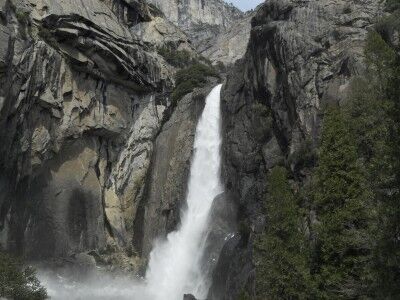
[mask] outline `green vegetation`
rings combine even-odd
[[[23,267],[22,263],[5,253],[0,251],[0,297],[18,300],[41,300],[47,298],[47,292],[40,284],[36,277],[34,269],[30,267]]]
[[[164,46],[157,49],[158,53],[171,65],[179,69],[175,76],[175,88],[172,93],[172,103],[176,104],[182,97],[191,92],[196,88],[204,87],[207,83],[207,77],[214,77],[219,78],[218,72],[212,65],[210,61],[202,56],[193,56],[188,50],[174,50],[172,47]]]
[[[387,0],[386,4],[387,10],[392,12],[396,10],[400,10],[400,0]]]
[[[239,296],[238,300],[251,300],[251,298],[247,292],[243,290],[239,295]]]
[[[290,165],[294,165],[296,169],[310,168],[314,166],[315,166],[316,158],[316,154],[314,149],[313,148],[312,141],[308,139],[303,142],[298,149],[291,154],[288,159],[288,161]]]
[[[30,13],[28,10],[24,9],[23,9],[19,6],[17,7],[14,3],[10,1],[9,3],[10,7],[14,12],[17,19],[22,25],[30,25]]]
[[[387,148],[385,152],[385,162],[388,167],[382,170],[383,178],[389,178],[382,182],[381,189],[377,191],[377,199],[379,207],[379,213],[377,223],[379,226],[376,232],[377,240],[375,252],[375,268],[377,281],[376,284],[376,296],[383,299],[396,299],[400,298],[400,211],[400,101],[400,56],[393,47],[384,35],[380,37],[376,35],[370,35],[368,41],[366,51],[373,53],[369,55],[375,59],[370,61],[371,68],[377,79],[384,78],[384,82],[381,86],[380,92],[378,100],[387,102],[388,109],[386,114],[388,131],[386,140],[387,144]],[[389,4],[400,3],[399,1],[391,1]],[[377,161],[381,161],[380,157],[376,157]],[[399,10],[393,13],[399,15]],[[384,69],[379,67],[384,65]],[[398,5],[396,9],[400,9]]]
[[[227,66],[224,65],[226,64],[222,63],[224,62],[218,61],[216,65],[217,70],[221,73],[226,73],[227,71]]]
[[[196,88],[204,87],[207,83],[207,77],[219,77],[217,73],[213,67],[212,67],[198,62],[194,64],[177,72],[175,80],[176,80],[176,86],[172,94],[172,102],[175,103],[181,99],[182,97],[191,92]]]
[[[265,211],[267,219],[267,227],[265,231],[262,235],[258,236],[255,242],[257,290],[257,299],[306,299],[312,289],[312,285],[308,262],[309,253],[306,246],[305,235],[302,229],[300,210],[287,179],[287,171],[282,167],[275,167],[270,173],[268,186],[269,190],[268,197],[265,202]]]
[[[400,28],[400,0],[388,0],[387,5],[389,15],[385,16],[368,35],[365,50],[365,57],[368,70],[364,75],[353,79],[347,102],[339,106],[326,107],[320,144],[316,156],[309,161],[307,155],[313,147],[306,144],[289,158],[289,163],[297,166],[301,169],[317,166],[313,171],[311,183],[300,183],[300,193],[293,194],[286,179],[285,169],[275,168],[268,179],[268,196],[265,206],[267,225],[264,233],[255,239],[257,295],[259,299],[400,299],[400,101],[400,62],[399,45],[395,43],[393,37]],[[298,282],[293,280],[293,274],[297,275]],[[301,218],[302,210],[308,218]],[[308,233],[303,232],[305,226]],[[305,162],[300,161],[305,156]]]
[[[25,25],[29,25],[30,21],[30,15],[29,11],[17,10],[15,11],[15,15],[17,19],[21,24]]]
[[[180,68],[186,67],[194,61],[190,52],[186,50],[180,50],[182,51],[172,49],[171,47],[164,46],[159,48],[158,47],[157,51],[168,63],[175,67]]]
[[[327,110],[325,118],[319,157],[319,165],[316,170],[316,182],[314,192],[314,203],[319,223],[315,227],[317,235],[317,242],[314,271],[320,299],[333,299],[337,298],[354,299],[366,296],[371,282],[370,275],[368,271],[372,255],[370,236],[374,210],[372,206],[372,201],[364,171],[358,160],[357,148],[345,118],[339,109],[335,107]]]

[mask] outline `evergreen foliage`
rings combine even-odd
[[[386,3],[386,7],[388,11],[394,11],[400,9],[400,0],[387,0]]]
[[[9,255],[1,251],[0,252],[0,296],[8,299],[23,300],[41,300],[47,298],[47,292],[40,284],[35,274],[35,270],[33,268],[29,267],[24,268],[21,262],[15,259]]]
[[[365,50],[367,71],[363,76],[353,79],[349,96],[346,103],[340,106],[326,108],[317,159],[307,159],[307,153],[312,153],[312,145],[293,153],[289,158],[289,163],[303,170],[317,165],[313,172],[311,184],[303,184],[304,203],[297,204],[286,178],[285,169],[275,168],[268,179],[269,197],[265,205],[267,225],[265,233],[256,238],[255,249],[258,299],[400,299],[400,51],[396,36],[400,29],[400,0],[387,0],[387,14],[368,35]],[[304,243],[306,234],[300,230],[303,222],[299,208],[308,211],[309,217],[310,243]],[[308,251],[311,258],[308,262]]]
[[[218,78],[218,74],[213,67],[198,62],[188,67],[178,71],[176,74],[176,86],[172,94],[172,102],[175,103],[188,93],[192,92],[195,88],[204,87],[207,83],[207,77],[214,77]]]
[[[392,107],[391,103],[385,98],[380,95],[378,87],[379,83],[375,82],[375,78],[356,78],[352,83],[349,101],[344,108],[344,113],[357,149],[357,153],[359,158],[367,172],[366,173],[375,198],[381,197],[390,181],[392,180],[392,175],[390,159],[390,147],[388,142],[392,120],[388,118],[388,114]]]
[[[387,139],[389,163],[391,168],[388,173],[393,178],[386,183],[384,196],[379,199],[379,213],[377,235],[377,241],[375,250],[376,292],[376,297],[384,299],[400,299],[400,192],[400,96],[400,55],[387,43],[383,39],[373,38],[370,36],[367,42],[366,52],[373,52],[376,56],[376,61],[371,62],[371,66],[376,66],[378,59],[380,65],[386,65],[384,73],[386,79],[383,88],[382,99],[386,99],[390,104],[390,108],[386,116],[390,121],[389,131]],[[381,77],[377,68],[377,78]]]
[[[316,225],[317,239],[317,268],[314,272],[319,291],[319,299],[335,299],[339,298],[350,299],[359,298],[368,295],[371,279],[370,269],[372,253],[371,248],[370,233],[374,212],[365,174],[358,160],[357,148],[344,117],[338,107],[329,107],[326,113],[319,152],[319,164],[316,171],[316,182],[314,194],[314,203],[319,223]]]
[[[282,167],[275,167],[271,172],[268,182],[269,192],[269,196],[265,203],[265,211],[267,219],[267,224],[266,231],[255,240],[255,249],[257,265],[257,299],[307,299],[312,291],[311,279],[308,264],[308,258],[309,254],[306,246],[304,233],[301,229],[301,214],[293,193],[287,179],[287,171]]]
[[[170,47],[164,46],[157,49],[157,52],[171,65],[178,68],[182,68],[186,67],[191,64],[193,60],[192,56],[189,51],[185,50],[175,50]]]

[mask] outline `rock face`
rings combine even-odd
[[[224,89],[222,102],[224,143],[223,149],[224,159],[223,174],[227,191],[233,195],[239,208],[239,219],[250,232],[249,238],[242,231],[242,240],[234,242],[228,242],[215,273],[217,277],[225,271],[229,270],[222,279],[216,280],[210,292],[210,299],[217,299],[212,295],[224,295],[222,299],[236,299],[243,289],[253,296],[254,274],[251,253],[252,234],[264,226],[261,205],[266,196],[266,181],[268,170],[298,153],[308,142],[313,148],[319,140],[321,112],[325,103],[345,100],[351,78],[364,71],[363,58],[363,44],[369,28],[382,11],[381,4],[373,0],[354,1],[328,0],[318,1],[272,0],[266,2],[258,11],[252,22],[251,38],[245,57],[236,64],[228,78]],[[296,162],[292,162],[291,167],[296,169]]]
[[[158,16],[148,21],[139,23],[131,28],[136,34],[143,42],[147,43],[159,48],[162,47],[170,47],[179,51],[185,50],[191,52],[195,52],[191,44],[189,39],[185,33],[172,23],[163,17]]]
[[[180,207],[186,196],[186,189],[196,125],[203,108],[205,98],[216,82],[211,82],[208,88],[197,90],[172,106],[169,100],[175,70],[157,52],[158,48],[167,45],[196,54],[185,33],[160,15],[159,11],[140,0],[89,0],[83,5],[81,1],[53,0],[17,0],[13,1],[0,1],[0,141],[0,246],[28,258],[47,261],[51,258],[62,258],[73,262],[88,256],[90,261],[140,268],[140,260],[149,254],[154,239],[175,229],[179,219]],[[220,225],[217,229],[220,235],[224,227]]]
[[[164,236],[171,231],[175,229],[180,219],[180,212],[183,204],[186,198],[186,190],[189,177],[191,159],[194,140],[197,123],[204,107],[206,97],[212,88],[208,87],[202,89],[196,90],[182,98],[179,102],[171,117],[164,125],[155,142],[155,148],[151,171],[147,183],[146,196],[140,204],[139,211],[135,223],[135,230],[137,238],[135,244],[137,249],[143,256],[147,257],[152,248],[152,244],[155,238]]]
[[[167,19],[172,22],[180,28],[187,34],[196,50],[201,54],[208,58],[215,63],[220,61],[226,64],[231,64],[244,55],[249,37],[250,33],[250,21],[253,13],[245,14],[233,6],[221,0],[187,0],[183,1],[173,0],[148,0],[163,12]]]
[[[137,235],[144,235],[134,230],[134,221],[143,198],[154,149],[154,141],[164,123],[173,112],[166,94],[172,87],[172,69],[154,50],[153,41],[142,41],[131,28],[158,18],[144,1],[101,0],[79,1],[54,1],[18,0],[12,1],[0,1],[0,146],[0,238],[1,246],[30,258],[43,259],[51,257],[64,257],[72,254],[94,250],[101,254],[119,251],[128,252]],[[189,114],[184,122],[189,122],[193,114]]]
[[[186,0],[182,1],[178,0],[149,0],[148,2],[153,4],[163,12],[167,19],[177,25],[185,31],[190,33],[198,25],[204,25],[217,26],[226,29],[238,19],[242,17],[242,13],[232,5],[228,4],[221,0]]]
[[[201,54],[209,59],[213,62],[221,62],[225,65],[231,65],[239,59],[243,57],[246,51],[250,36],[251,26],[251,19],[255,16],[255,11],[252,11],[245,14],[242,18],[238,19],[230,26],[222,31],[217,35],[203,40],[197,45],[197,49]]]

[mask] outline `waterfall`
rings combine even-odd
[[[206,299],[211,279],[206,277],[207,271],[202,268],[202,260],[206,243],[210,211],[214,198],[223,191],[220,179],[220,147],[221,143],[220,128],[220,97],[221,85],[217,85],[208,95],[203,113],[197,125],[194,146],[194,154],[191,166],[186,205],[181,214],[181,223],[175,232],[170,233],[165,240],[156,242],[150,256],[145,282],[124,277],[94,271],[83,278],[75,276],[66,276],[43,270],[39,271],[39,278],[47,288],[52,299],[63,300],[77,299],[104,300],[114,299],[123,300],[182,300],[184,294],[192,294],[199,299]]]
[[[205,107],[196,129],[194,148],[194,154],[191,166],[187,197],[187,205],[181,214],[181,223],[177,230],[169,234],[165,240],[156,242],[150,256],[148,269],[146,273],[147,290],[152,300],[182,300],[183,294],[190,293],[200,299],[206,299],[209,287],[209,281],[202,271],[201,261],[205,246],[209,215],[214,198],[223,191],[220,179],[220,148],[221,144],[220,125],[220,93],[222,85],[217,85],[210,93],[206,99]]]

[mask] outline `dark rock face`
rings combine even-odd
[[[321,1],[271,0],[262,5],[253,19],[250,40],[245,57],[237,63],[229,75],[224,89],[222,102],[224,143],[223,150],[224,159],[223,174],[228,193],[236,196],[240,222],[245,224],[251,230],[247,245],[230,245],[232,255],[222,254],[220,260],[223,267],[217,267],[214,283],[209,295],[222,299],[235,299],[241,289],[253,295],[251,280],[253,276],[251,249],[252,232],[257,232],[264,222],[261,205],[266,197],[266,181],[268,170],[285,161],[308,142],[314,147],[318,143],[320,128],[321,110],[326,103],[345,101],[351,78],[364,71],[363,58],[363,43],[369,28],[382,11],[381,4],[374,0],[356,1],[341,1],[327,0]],[[223,273],[217,270],[230,270],[223,278],[218,275]]]
[[[180,220],[180,212],[186,198],[188,180],[194,140],[197,123],[205,104],[205,98],[212,89],[208,87],[202,89],[196,90],[181,99],[170,118],[164,125],[156,139],[151,171],[148,178],[146,186],[146,193],[140,205],[138,214],[135,220],[135,230],[137,235],[143,234],[135,241],[136,247],[144,256],[148,255],[152,248],[152,243],[155,238],[164,236],[168,233],[176,228]]]
[[[171,106],[168,95],[173,87],[174,70],[156,51],[158,46],[173,44],[179,48],[194,51],[185,34],[142,0],[91,0],[55,1],[16,0],[12,1],[0,1],[0,141],[0,246],[31,259],[65,261],[84,254],[103,264],[111,264],[138,270],[151,249],[153,239],[174,230],[179,221],[180,208],[185,197],[196,124],[204,106],[204,99],[216,82],[185,97],[176,106]]]
[[[251,245],[246,241],[246,237],[242,237],[239,235],[234,235],[229,238],[222,249],[218,263],[215,268],[212,279],[213,284],[210,289],[207,299],[211,300],[228,299],[237,299],[243,290],[251,291],[254,295],[254,283],[255,271],[251,261],[252,255]]]
[[[183,298],[183,300],[197,300],[193,295],[189,294],[185,294]]]
[[[100,0],[80,1],[47,1],[45,6],[42,1],[0,1],[0,141],[0,240],[1,246],[30,258],[42,259],[67,256],[77,253],[94,250],[99,253],[126,252],[136,238],[134,234],[134,219],[145,192],[144,183],[151,165],[155,139],[165,121],[172,112],[166,93],[172,88],[172,70],[148,43],[144,44],[129,28],[154,17],[144,1]]]
[[[231,201],[230,197],[227,193],[222,193],[214,199],[210,216],[210,223],[207,235],[206,246],[202,260],[203,271],[207,278],[210,278],[212,285],[212,274],[216,267],[222,250],[227,240],[233,236],[237,229],[236,218],[237,220],[237,208],[233,200]]]

